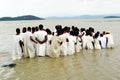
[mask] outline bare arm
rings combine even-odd
[[[42,42],[41,40],[41,44],[45,43],[46,42],[48,38],[47,36],[47,34]]]
[[[20,39],[19,44],[20,46],[23,53],[23,47],[24,45],[22,41]]]
[[[30,36],[30,40],[34,42],[34,43],[38,43],[31,37],[33,36]]]

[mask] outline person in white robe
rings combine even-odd
[[[107,43],[107,38],[102,35],[104,34],[100,34],[100,41],[101,49],[106,49]]]
[[[73,34],[73,31],[71,31],[69,36],[68,37],[68,49],[67,54],[70,55],[74,54],[75,52],[75,48],[76,38]]]
[[[52,36],[53,37],[52,33],[50,29],[46,29],[48,40],[47,38],[46,47],[46,56],[49,56],[50,49],[51,41]]]
[[[37,50],[38,45],[37,47],[38,43],[37,45],[38,42],[36,40],[37,32],[35,32],[39,30],[37,29],[36,31],[36,27],[32,27],[32,39],[35,41],[32,41],[33,43],[34,48],[35,52],[34,51],[36,57],[37,56],[37,52],[38,48]]]
[[[107,48],[113,48],[114,46],[114,42],[112,33],[111,35],[110,32],[106,32],[105,38],[106,36],[107,40]]]
[[[81,39],[79,36],[76,36],[76,41],[75,48],[75,52],[77,52],[77,53],[81,51],[82,48],[81,43],[82,40]]]
[[[41,25],[43,24],[39,25],[39,31],[37,33],[36,39],[38,43],[39,41],[38,48],[38,52],[37,56],[41,57],[44,56],[45,56],[46,52],[46,47],[47,37],[47,33],[44,29],[43,31],[43,25]]]
[[[22,39],[22,38],[20,34],[20,29],[18,27],[16,30],[16,35],[13,36],[13,43],[14,41],[13,46],[12,56],[13,60],[20,59],[22,58],[23,53],[21,52],[23,52]]]
[[[21,35],[22,37],[23,45],[24,43],[23,50],[23,57],[28,58],[29,56],[28,57],[27,46],[26,42],[27,44],[26,37],[26,27],[23,27]]]
[[[96,32],[98,33],[95,33],[94,38],[94,48],[97,49],[101,49],[100,42],[100,35],[99,37],[100,32]]]
[[[59,58],[61,54],[61,49],[60,48],[62,44],[62,41],[60,37],[59,38],[60,32],[61,31],[58,31],[56,36],[54,36],[51,38],[49,52],[49,57],[54,58]]]
[[[32,32],[31,32],[31,28],[30,27],[28,27],[28,31],[26,32],[26,41],[27,41],[27,52],[28,52],[29,58],[34,58],[35,57],[35,48],[34,48],[34,43],[38,43],[36,41],[34,41],[34,39],[32,38]],[[33,42],[35,42],[33,43]]]
[[[82,36],[82,45],[83,49],[93,49],[93,44],[94,40],[92,36],[91,35],[91,34],[88,29],[86,32],[86,35]]]

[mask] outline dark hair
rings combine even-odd
[[[36,32],[35,31],[35,27],[32,27],[32,33]]]
[[[56,30],[61,29],[62,29],[62,25],[56,25],[55,28]]]
[[[57,31],[57,35],[61,35],[63,33],[63,29],[58,29]]]
[[[85,31],[85,28],[81,28],[80,30],[81,32]]]
[[[16,33],[19,34],[20,32],[20,28],[16,28]]]
[[[35,30],[36,31],[40,30],[39,29],[36,25]]]
[[[101,32],[100,37],[103,37],[103,34]]]
[[[98,38],[98,37],[100,33],[101,32],[97,31],[94,36],[93,38],[95,39]]]
[[[28,27],[27,30],[30,31],[31,31],[31,27]]]
[[[74,36],[74,32],[72,31],[70,31],[70,35]]]
[[[51,30],[47,28],[46,30],[47,34],[51,35],[52,34]]]
[[[88,28],[86,31],[86,35],[90,35],[91,33],[91,32]]]
[[[43,29],[43,25],[41,23],[39,26],[40,31],[41,30]]]
[[[22,32],[25,33],[26,31],[26,27],[23,27]]]

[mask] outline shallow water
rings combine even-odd
[[[91,50],[81,50],[81,52],[74,55],[63,57],[61,57],[57,59],[46,57],[37,57],[34,59],[23,59],[14,61],[17,65],[13,68],[5,67],[7,68],[0,67],[0,80],[120,80],[120,56],[119,52],[120,48],[120,40],[119,36],[120,32],[120,26],[119,28],[120,23],[120,19],[80,19],[76,20],[52,20],[32,21],[10,21],[0,22],[0,66],[2,66],[4,64],[8,64],[13,62],[11,57],[12,43],[12,35],[15,34],[15,30],[17,27],[21,28],[24,26],[35,26],[40,24],[41,22],[45,27],[45,28],[49,27],[50,29],[54,30],[54,26],[57,24],[61,24],[64,26],[70,26],[74,25],[79,27],[83,27],[87,28],[91,26],[95,28],[95,30],[103,31],[104,30],[111,31],[112,35],[113,34],[115,45],[114,49]]]

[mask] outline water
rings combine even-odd
[[[77,53],[74,55],[63,57],[61,57],[57,59],[46,57],[38,57],[34,59],[23,59],[15,61],[14,62],[15,64],[16,62],[17,66],[13,68],[7,68],[9,67],[4,68],[0,67],[0,80],[120,80],[120,56],[119,52],[120,48],[120,40],[119,36],[120,32],[120,26],[119,28],[120,23],[120,19],[119,18],[117,19],[88,19],[64,20],[48,20],[20,21],[1,21],[0,24],[0,66],[2,66],[4,64],[8,64],[13,62],[11,56],[12,44],[12,35],[15,34],[15,30],[17,27],[21,28],[25,26],[27,27],[30,26],[36,26],[40,24],[41,23],[43,24],[45,28],[49,28],[53,30],[54,30],[54,26],[58,24],[62,24],[64,26],[71,26],[73,25],[79,27],[83,27],[87,28],[92,26],[93,28],[94,26],[96,32],[98,30],[101,31],[105,31],[103,30],[110,31],[113,35],[115,44],[115,48],[113,49],[93,50],[83,50],[79,53]]]

